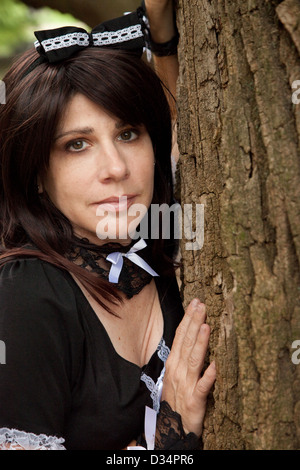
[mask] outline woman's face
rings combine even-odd
[[[100,244],[115,239],[125,244],[129,242],[130,237],[151,204],[154,181],[154,155],[152,143],[148,133],[143,126],[135,128],[110,115],[103,109],[81,94],[77,94],[70,101],[58,126],[50,155],[49,168],[45,176],[39,179],[40,191],[46,191],[54,204],[70,221],[77,236],[88,238],[90,242]]]

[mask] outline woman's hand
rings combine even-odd
[[[172,409],[181,415],[183,427],[186,434],[193,431],[199,438],[202,433],[202,429],[206,408],[206,403],[208,394],[215,380],[216,374],[215,366],[214,362],[208,367],[202,377],[201,376],[209,340],[210,328],[205,322],[206,315],[205,310],[205,305],[201,303],[198,299],[194,299],[189,305],[183,319],[177,329],[172,348],[166,363],[166,368],[162,395],[162,399],[168,402]]]

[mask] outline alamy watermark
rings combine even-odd
[[[109,210],[100,203],[95,214],[101,218],[96,227],[96,234],[99,239],[117,239],[127,238],[127,233],[122,236],[117,234],[121,219],[123,225],[128,227],[128,232],[133,240],[140,237],[144,239],[185,239],[185,250],[199,250],[203,247],[204,241],[204,204],[184,204],[182,207],[178,202],[170,206],[166,204],[151,204],[150,218],[145,216],[149,208],[142,204],[133,204],[126,209],[120,217],[120,212],[113,207]],[[126,207],[127,200],[127,196],[121,196],[117,207]]]
[[[292,362],[296,365],[300,364],[300,340],[294,340],[291,347],[293,348],[291,349],[296,349],[293,353],[291,357]]]
[[[300,96],[298,99],[298,95],[300,95],[300,80],[295,80],[294,82],[293,80],[292,87],[294,89],[296,89],[297,90],[292,93],[292,103],[295,104],[299,104],[300,102]]]
[[[0,104],[6,104],[6,86],[4,81],[0,80]]]
[[[4,341],[0,340],[0,365],[2,364],[6,364],[6,346]]]

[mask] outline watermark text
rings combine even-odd
[[[6,104],[6,86],[4,81],[0,80],[0,104]]]
[[[294,340],[292,344],[292,349],[296,349],[295,350],[292,355],[291,359],[293,364],[297,365],[300,364],[300,340]]]
[[[117,239],[127,238],[129,233],[132,239],[136,239],[140,237],[144,239],[182,239],[186,241],[185,246],[185,250],[199,250],[203,247],[204,241],[204,204],[184,204],[182,207],[178,202],[170,206],[167,204],[151,204],[150,209],[150,217],[146,217],[149,208],[142,204],[133,204],[127,210],[126,203],[126,196],[119,197],[119,202],[116,207],[112,207],[108,210],[107,206],[99,205],[96,211],[96,215],[101,218],[96,227],[96,234],[99,239]],[[120,231],[120,224],[129,228],[125,231]],[[122,211],[118,210],[120,208],[126,208]]]
[[[293,80],[292,87],[293,89],[297,89],[292,93],[292,103],[295,104],[299,104],[300,102],[300,80],[295,80],[294,82]],[[298,96],[299,94],[299,98]]]
[[[4,341],[0,340],[0,364],[6,364],[6,346]]]

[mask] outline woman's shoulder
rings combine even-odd
[[[70,276],[67,272],[51,263],[38,258],[38,257],[24,257],[20,258],[17,258],[7,261],[0,266],[0,286],[8,286],[26,288],[30,286],[35,287],[49,287],[61,286],[61,283],[69,285],[70,284],[69,280]]]
[[[5,412],[0,412],[0,427],[19,429],[37,434],[44,433],[51,436],[54,431],[62,435],[64,417],[69,409],[70,391],[80,376],[85,342],[85,334],[72,290],[62,270],[40,259],[27,257],[7,262],[0,269],[0,338],[5,345],[5,366],[0,367],[0,401],[6,404]],[[9,398],[12,393],[13,399]]]
[[[2,309],[7,306],[15,310],[20,308],[24,311],[26,309],[32,312],[39,309],[47,310],[60,311],[74,311],[77,306],[70,274],[48,262],[42,260],[37,257],[24,257],[8,261],[0,267],[0,305]]]

